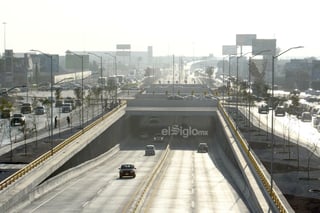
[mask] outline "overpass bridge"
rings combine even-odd
[[[68,139],[52,153],[46,154],[30,164],[5,182],[1,182],[0,201],[0,212],[56,212],[57,208],[62,212],[72,211],[95,212],[157,212],[161,211],[190,212],[212,211],[217,212],[293,212],[276,185],[270,188],[270,177],[259,160],[247,146],[244,138],[236,130],[234,123],[216,99],[204,100],[169,100],[162,96],[153,96],[147,95],[124,104],[86,128]],[[133,162],[137,168],[137,177],[132,179],[119,180],[117,170],[121,163]],[[144,145],[154,143],[157,148],[157,154],[153,157],[144,156]],[[209,154],[200,154],[195,151],[199,142],[206,142],[209,146]],[[153,134],[166,132],[164,142],[152,142]],[[207,131],[207,134],[197,135],[192,135],[193,129]]]

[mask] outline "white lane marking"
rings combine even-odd
[[[79,179],[76,181],[68,187],[62,188],[64,189],[60,191],[53,195],[52,197],[38,205],[38,206],[31,211],[32,212],[36,211],[37,210],[41,207],[47,203],[52,200],[60,194],[68,189],[72,186],[74,185],[82,179]]]

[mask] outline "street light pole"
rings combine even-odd
[[[270,168],[271,172],[271,179],[270,183],[271,187],[270,192],[272,195],[273,185],[273,169],[274,151],[274,115],[273,117],[274,111],[274,107],[273,109],[274,101],[274,78],[275,64],[274,64],[275,59],[289,51],[295,49],[303,48],[303,46],[295,46],[297,47],[292,47],[278,54],[279,55],[272,56],[272,86],[271,103],[272,106],[271,111],[271,149],[271,164]]]
[[[251,72],[250,74],[252,64],[253,62],[252,63],[252,58],[253,58],[258,55],[260,55],[265,52],[269,52],[272,50],[263,50],[255,54],[251,57],[249,59],[249,68],[248,77],[249,93],[249,101],[248,105],[249,109],[248,116],[249,124],[249,128],[251,125]]]
[[[239,106],[238,108],[239,102],[238,104],[239,88],[239,78],[238,74],[239,70],[239,58],[240,58],[252,52],[248,52],[244,54],[242,54],[242,51],[240,55],[241,56],[236,56],[237,61],[236,62],[236,86],[237,90],[236,99],[236,130],[238,127],[239,111]]]
[[[79,55],[69,50],[67,50],[66,53],[72,54],[80,58],[81,60],[81,77],[82,81],[80,82],[82,82],[81,89],[81,129],[84,130],[84,126],[83,128],[84,122],[84,111],[83,107],[84,101],[84,78],[83,74],[84,70],[84,61],[83,57],[84,57],[83,55]]]
[[[111,56],[114,60],[114,65],[115,63],[114,68],[115,77],[117,80],[117,59],[116,55],[113,55],[109,53],[104,53],[107,55]],[[117,89],[118,89],[117,81],[116,79],[115,92],[115,102],[117,102],[117,91],[118,93]]]
[[[44,55],[49,58],[50,58],[50,79],[51,77],[50,84],[50,91],[51,95],[50,106],[51,115],[50,122],[50,137],[51,151],[51,155],[53,155],[53,86],[54,82],[53,73],[53,55],[45,53],[39,50],[35,50],[33,49],[29,51],[38,52]]]
[[[100,72],[101,82],[98,82],[102,85],[100,85],[102,89],[101,92],[101,112],[102,110],[101,116],[103,116],[103,96],[104,86],[105,86],[102,79],[103,78],[103,74],[102,61],[102,56],[100,56],[94,53],[89,52],[88,54],[91,55],[95,56],[99,58],[100,58]]]

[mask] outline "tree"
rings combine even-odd
[[[10,109],[10,111],[13,106],[13,104],[6,99],[7,98],[1,97],[0,100],[0,109],[1,113],[4,109]]]
[[[210,66],[206,68],[206,71],[205,71],[209,78],[211,78],[214,72],[214,67],[212,66]]]
[[[149,67],[148,66],[145,70],[145,72],[144,76],[149,77],[147,76],[151,76],[153,70]]]
[[[98,102],[96,101],[100,99],[99,98],[102,92],[102,88],[100,87],[93,87],[90,92],[94,95],[96,102]]]
[[[292,105],[295,109],[296,108],[299,106],[299,102],[300,98],[299,100],[299,95],[296,95],[294,94],[290,96],[290,100],[292,101]]]
[[[56,88],[55,91],[55,96],[56,100],[62,99],[61,98],[62,89],[60,88]]]
[[[81,87],[77,87],[74,89],[74,93],[77,99],[82,99],[83,95],[82,92],[82,88]]]

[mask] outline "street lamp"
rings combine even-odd
[[[236,59],[236,86],[237,90],[236,99],[236,130],[238,127],[239,111],[238,107],[239,103],[238,104],[239,90],[239,78],[238,73],[239,67],[238,69],[239,65],[238,66],[239,62],[239,58],[240,58],[250,53],[251,53],[253,52],[248,52],[244,54],[240,54],[240,56],[237,56]]]
[[[274,107],[273,109],[274,101],[274,70],[275,72],[274,63],[275,59],[291,50],[296,49],[303,48],[303,46],[295,46],[297,47],[292,47],[278,54],[279,55],[272,56],[272,87],[271,102],[272,106],[271,111],[271,145],[272,149],[271,158],[271,169],[270,167],[271,173],[271,186],[270,193],[272,193],[273,187],[273,169],[274,151],[274,119],[273,115]]]
[[[53,55],[45,53],[39,50],[36,50],[32,49],[29,51],[38,52],[49,58],[50,58],[50,79],[51,77],[50,84],[50,89],[51,95],[50,108],[51,112],[50,125],[50,135],[51,151],[51,155],[53,155],[53,86],[54,82],[53,73]]]
[[[228,57],[229,57],[229,76],[230,74],[230,55],[223,57],[222,64],[223,62],[222,67],[223,75],[222,73],[223,79],[223,88],[222,86],[223,92],[222,90],[223,94],[223,103],[224,105],[224,101],[225,97],[224,99],[225,95],[224,89],[225,83],[225,58]]]
[[[251,61],[252,59],[253,58],[258,55],[262,55],[261,54],[266,52],[270,52],[272,50],[263,50],[255,54],[251,57],[249,59],[249,73],[248,77],[249,91],[249,101],[248,105],[249,104],[248,108],[249,108],[248,116],[249,124],[249,128],[251,125],[251,76],[250,71],[251,71],[250,69],[252,65]]]
[[[101,88],[103,88],[101,91],[101,111],[102,111],[101,115],[103,115],[103,93],[105,84],[104,86],[103,84],[103,80],[102,82],[103,75],[102,60],[102,56],[100,56],[94,53],[88,52],[89,55],[92,55],[97,57],[100,58],[100,74],[101,80],[100,85],[101,83]]]
[[[109,53],[104,53],[107,55],[111,56],[114,60],[114,69],[115,77],[117,80],[117,59],[116,55],[113,55]],[[116,79],[115,86],[115,103],[116,101],[115,105],[117,102],[117,90],[118,88],[117,81]]]
[[[82,74],[81,79],[82,81],[81,82],[82,86],[81,84],[81,129],[84,130],[83,126],[84,122],[84,111],[83,106],[84,100],[83,95],[84,97],[84,78],[83,74],[84,70],[84,58],[83,60],[84,55],[79,55],[69,50],[68,51],[67,49],[66,54],[72,54],[80,58],[81,60],[81,76]]]

